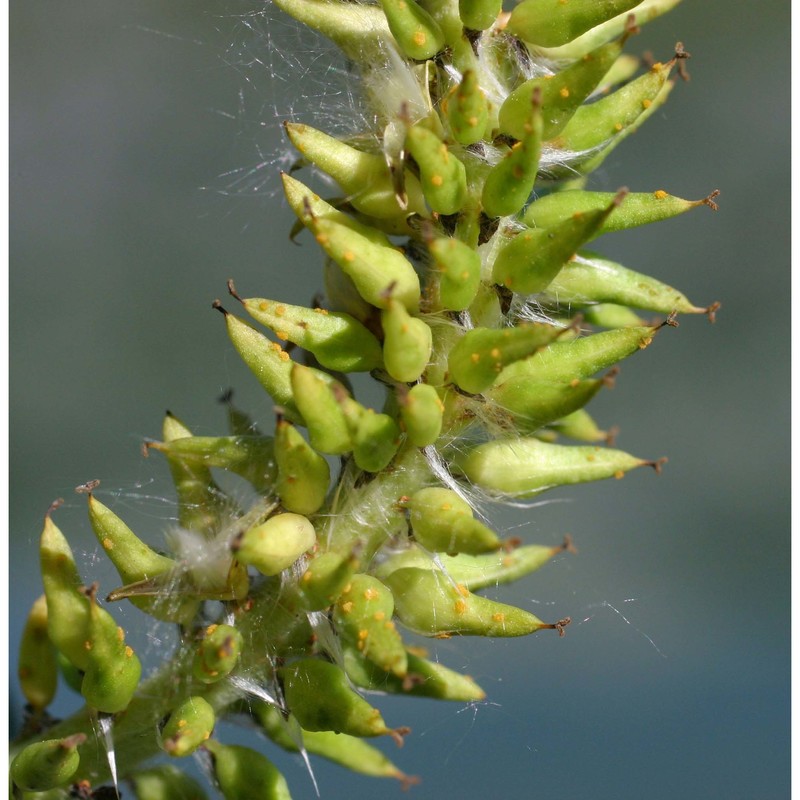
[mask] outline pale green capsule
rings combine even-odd
[[[464,72],[461,80],[442,101],[441,105],[453,137],[459,143],[465,146],[477,143],[483,139],[489,120],[489,105],[485,94],[481,88],[477,72],[471,69]],[[472,0],[461,0],[460,6],[477,4]],[[497,0],[488,0],[488,4],[492,6]],[[486,5],[487,0],[480,0],[481,4]]]
[[[545,47],[556,47],[566,44],[595,27],[629,11],[637,5],[641,0],[559,0],[522,0],[513,10],[507,26],[509,32],[529,43]]]
[[[541,138],[546,141],[557,135],[581,105],[592,93],[607,74],[621,53],[623,41],[620,39],[602,46],[575,63],[556,73],[530,79],[522,84],[509,94],[499,110],[498,122],[502,132],[521,140],[526,134],[526,129],[529,124],[532,99],[534,92],[540,92],[542,124]]]
[[[326,460],[310,446],[293,425],[285,420],[279,419],[276,426],[275,443],[275,457],[278,469],[278,474],[275,488],[284,508],[288,511],[306,515],[312,514],[319,510],[325,500],[330,484],[330,469]]]
[[[592,238],[608,233],[624,230],[671,218],[703,205],[718,210],[714,198],[720,193],[716,190],[701,200],[689,201],[673,196],[662,190],[651,192],[628,192],[624,201],[614,213],[608,216]],[[531,227],[550,228],[579,213],[583,214],[605,208],[614,200],[614,193],[577,190],[568,190],[549,194],[529,205],[523,216],[523,223]]]
[[[551,228],[545,229],[526,229],[501,248],[492,265],[492,277],[494,282],[520,294],[531,294],[540,292],[547,288],[578,249],[593,236],[607,218],[622,204],[625,197],[625,190],[620,190],[606,207],[585,213],[578,213]]]
[[[303,599],[305,608],[311,611],[317,611],[330,607],[337,599],[350,581],[358,565],[358,561],[353,555],[346,557],[334,552],[328,552],[317,555],[309,561],[308,566],[298,582],[298,587]]]
[[[323,453],[339,455],[349,452],[352,448],[350,434],[342,411],[330,384],[320,378],[313,369],[294,363],[291,369],[290,378],[292,391],[309,433],[310,442],[315,449]],[[345,392],[344,388],[340,387],[340,392]]]
[[[383,362],[389,375],[396,380],[405,383],[416,381],[426,369],[432,353],[432,329],[420,318],[411,316],[402,303],[390,298],[386,302],[386,306],[381,312],[381,319],[384,336],[383,351]]]
[[[209,684],[215,683],[230,674],[238,663],[243,643],[243,637],[237,629],[227,624],[214,624],[207,627],[203,632],[202,638],[196,650],[192,666],[192,671],[195,678],[203,683]]]
[[[214,777],[225,800],[291,800],[289,789],[285,779],[275,766],[262,754],[250,748],[237,745],[224,745],[213,739],[205,742],[205,748],[211,753]]]
[[[502,0],[459,0],[459,15],[463,23],[465,28],[473,30],[486,30],[495,22],[502,9]]]
[[[239,562],[253,566],[265,575],[276,575],[291,566],[306,552],[316,545],[316,534],[313,524],[303,515],[288,512],[271,516],[266,522],[246,530],[232,544],[232,549]]]
[[[207,800],[207,795],[195,780],[172,764],[163,764],[150,769],[134,771],[128,779],[132,784],[137,800]]]
[[[454,467],[473,483],[493,494],[517,498],[529,498],[545,490],[559,486],[611,478],[619,478],[632,469],[644,466],[658,466],[653,462],[644,460],[615,449],[592,446],[563,446],[542,442],[532,437],[496,440],[478,446],[456,459]]]
[[[534,87],[529,101],[527,114],[521,127],[519,140],[487,174],[482,191],[481,200],[485,214],[490,217],[513,215],[520,211],[529,199],[537,176],[542,143],[543,123],[540,88]]]
[[[590,442],[608,442],[612,435],[607,431],[600,429],[598,425],[585,409],[578,409],[552,423],[550,427],[560,434],[579,441]]]
[[[36,792],[43,792],[68,784],[76,773],[80,764],[80,757],[78,749],[86,740],[85,734],[78,733],[62,739],[47,740],[34,743],[27,746],[15,757],[10,766],[10,778],[18,789]]]
[[[453,214],[459,211],[467,199],[467,186],[466,169],[462,161],[451,152],[443,141],[434,133],[422,124],[417,124],[408,129],[405,141],[405,147],[417,163],[420,173],[420,180],[425,198],[432,211],[445,215]]]
[[[144,542],[110,509],[89,492],[88,497],[89,518],[95,535],[125,584],[131,584],[168,575],[177,569],[178,563],[171,558],[158,554]],[[186,623],[193,618],[199,607],[199,600],[177,596],[164,598],[132,597],[128,598],[139,609],[160,620]]]
[[[161,748],[172,757],[179,758],[192,754],[209,739],[216,723],[216,715],[212,706],[202,696],[190,696],[170,712],[161,731]]]
[[[294,146],[310,161],[328,174],[341,186],[354,208],[369,216],[381,219],[394,219],[403,220],[412,213],[427,217],[428,215],[420,182],[407,169],[403,174],[403,194],[398,198],[398,187],[383,158],[376,154],[364,152],[307,125],[285,122],[285,129]]]
[[[410,442],[417,447],[426,447],[435,443],[441,432],[443,421],[444,405],[435,388],[429,384],[419,383],[411,387],[407,393],[398,394],[398,400],[400,408],[400,419]]]
[[[455,584],[441,572],[410,567],[396,570],[386,577],[387,584],[394,592],[396,613],[403,625],[416,632],[428,636],[455,635],[453,634],[504,637],[528,635],[544,628],[561,629],[565,623],[545,623],[529,612],[473,594],[465,586]]]
[[[49,705],[56,693],[58,677],[58,668],[55,649],[48,635],[47,602],[45,595],[41,595],[34,603],[27,618],[20,642],[17,672],[21,690],[27,702],[36,712],[40,712]]]
[[[125,644],[124,632],[111,615],[99,607],[95,599],[96,583],[88,592],[90,601],[89,618],[84,646],[87,652],[87,661],[81,686],[81,692],[88,706],[101,712],[112,714],[125,710],[129,704],[138,686],[142,670],[141,662],[131,647]]]
[[[449,310],[460,311],[469,307],[476,297],[480,285],[481,271],[481,259],[479,253],[472,247],[457,239],[441,237],[428,242],[428,248],[433,260],[433,268],[438,272],[438,301],[442,308]]]
[[[381,413],[376,413],[371,409],[366,409],[365,413],[361,416],[352,432],[353,450],[353,457],[359,468],[369,472],[376,473],[386,468],[396,454],[401,438],[401,433],[398,425],[392,417]]]
[[[474,328],[466,332],[451,349],[448,358],[448,378],[466,393],[477,394],[483,392],[493,384],[506,366],[520,360],[525,359],[549,344],[563,333],[564,329],[543,323],[531,323],[512,328]]]
[[[431,58],[444,47],[445,41],[443,32],[431,15],[414,0],[380,0],[380,4],[386,16],[389,28],[403,53],[409,58],[422,61]]]
[[[312,353],[319,363],[327,369],[343,372],[369,371],[382,366],[381,347],[377,339],[361,322],[345,313],[331,312],[319,307],[312,309],[278,302],[262,298],[248,298],[241,301],[252,318],[271,329],[281,341],[289,341]]]

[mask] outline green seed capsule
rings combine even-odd
[[[346,557],[334,552],[326,552],[318,555],[310,560],[306,570],[301,577],[298,585],[306,608],[310,611],[316,611],[328,608],[335,602],[350,581],[358,564],[357,559],[353,556]]]
[[[656,63],[644,74],[611,94],[592,103],[581,106],[556,138],[551,141],[553,145],[562,149],[579,152],[603,148],[603,154],[629,132],[639,126],[652,111],[657,99],[665,86],[674,61],[664,64]]]
[[[380,4],[385,14],[390,29],[402,52],[410,59],[422,61],[427,60],[443,49],[445,42],[443,32],[432,16],[413,0],[380,0]]]
[[[314,657],[293,662],[278,671],[283,681],[286,704],[303,728],[310,731],[331,731],[362,737],[390,735],[398,739],[403,731],[388,729],[378,709],[374,708],[361,696],[350,688],[346,673],[334,664]]]
[[[603,379],[590,379],[556,383],[533,380],[525,374],[521,374],[499,379],[497,384],[486,394],[492,401],[513,415],[515,428],[520,433],[531,433],[582,408],[600,391],[604,384]]]
[[[137,800],[207,800],[207,795],[195,780],[172,764],[163,764],[147,770],[137,770],[130,775],[128,779],[132,784]]]
[[[583,380],[604,369],[608,369],[627,357],[649,346],[660,327],[647,326],[606,331],[564,342],[555,342],[544,350],[523,361],[519,361],[504,369],[495,384],[498,388],[509,380],[522,378],[543,383],[562,384]]]
[[[241,633],[234,627],[224,624],[215,624],[207,627],[203,633],[203,637],[195,653],[192,670],[195,678],[206,684],[215,683],[230,674],[237,664],[242,649],[243,641]]]
[[[355,575],[340,596],[334,608],[334,622],[343,642],[353,647],[381,670],[402,677],[407,672],[407,660],[403,642],[392,620],[394,603],[391,591],[376,578],[365,574]]]
[[[419,383],[414,385],[408,392],[399,395],[400,413],[401,420],[409,441],[416,447],[426,447],[435,443],[441,432],[444,410],[444,406],[435,388],[428,384]]]
[[[142,669],[140,661],[132,649],[125,644],[124,633],[111,615],[98,606],[95,595],[96,583],[88,592],[90,601],[88,626],[85,647],[87,651],[87,662],[81,687],[81,692],[88,706],[101,712],[112,714],[122,711],[128,706],[138,686]]]
[[[429,636],[449,635],[453,634],[506,637],[527,635],[543,628],[558,628],[560,624],[548,624],[526,611],[473,594],[464,585],[455,585],[441,572],[416,568],[401,568],[387,576],[387,585],[392,589],[395,599],[396,613],[403,625],[418,633]]]
[[[548,141],[557,135],[607,74],[620,55],[622,48],[622,38],[602,46],[575,63],[557,73],[528,80],[509,94],[500,109],[498,119],[501,132],[519,139],[524,138],[529,122],[533,92],[540,91],[542,126],[541,139]]]
[[[273,438],[259,435],[204,437],[197,436],[185,437],[162,442],[148,441],[147,447],[163,453],[167,456],[190,465],[221,468],[236,473],[251,483],[257,490],[267,492],[273,488],[277,475]]]
[[[481,259],[479,253],[473,248],[457,239],[441,237],[434,239],[427,244],[433,260],[433,267],[439,274],[438,299],[442,309],[460,311],[468,308],[475,298],[480,284],[481,272]]]
[[[453,88],[442,102],[442,109],[446,116],[453,138],[462,145],[467,146],[483,140],[489,120],[488,101],[481,87],[476,71],[472,69],[465,71],[459,84]],[[472,6],[479,5],[474,0],[461,0],[460,6]],[[496,4],[496,0],[488,0],[488,4],[492,5]],[[487,0],[480,0],[480,5],[487,5]],[[493,20],[486,27],[492,24]]]
[[[64,654],[73,665],[83,672],[88,663],[88,655],[85,644],[89,622],[89,600],[77,590],[83,583],[77,570],[72,552],[63,534],[53,522],[49,511],[46,516],[40,542],[40,553],[41,571],[47,603],[47,624],[49,637],[57,649]]]
[[[34,603],[29,613],[21,638],[18,659],[18,676],[21,689],[28,703],[36,712],[40,712],[50,704],[57,690],[58,670],[56,658],[56,651],[48,635],[48,618],[46,597],[42,594]]]
[[[429,487],[414,493],[403,505],[408,509],[411,526],[416,541],[428,550],[437,552],[478,554],[499,549],[502,543],[495,533],[473,517],[473,512],[469,504],[453,491],[442,487]]]
[[[390,298],[381,313],[381,320],[384,334],[383,361],[390,376],[400,382],[409,383],[417,380],[423,373],[430,359],[432,348],[432,333],[430,327],[420,318],[412,317],[401,303]]]
[[[368,472],[378,473],[388,466],[398,449],[401,438],[401,433],[398,425],[392,417],[383,413],[376,413],[372,408],[366,408],[344,393],[339,393],[337,397],[345,417],[352,443],[353,457],[358,467]]]
[[[566,3],[561,0],[524,0],[513,9],[507,27],[509,32],[527,42],[544,47],[556,47],[566,44],[586,32],[631,9],[642,0],[570,0]]]
[[[404,145],[416,162],[420,171],[420,180],[425,198],[432,211],[446,215],[453,214],[459,211],[467,199],[467,183],[465,166],[447,147],[437,135],[420,123],[409,128]],[[403,0],[409,2],[413,0]]]
[[[502,0],[459,0],[459,15],[465,28],[473,30],[485,30],[492,26],[502,10]]]
[[[463,390],[472,394],[478,394],[489,388],[506,366],[529,356],[546,346],[563,333],[562,329],[544,323],[523,324],[515,328],[492,329],[488,328],[474,328],[466,332],[451,349],[448,359],[448,373],[450,380]]]
[[[549,229],[528,229],[518,235],[508,244],[502,247],[494,262],[492,275],[494,282],[520,294],[531,294],[543,291],[552,281],[579,248],[594,235],[603,223],[619,206],[624,200],[626,190],[620,190],[606,207],[599,210],[576,214],[563,222]]]
[[[401,221],[413,213],[428,217],[420,182],[406,170],[403,175],[403,186],[404,196],[398,199],[396,183],[383,158],[376,154],[362,152],[341,141],[307,125],[285,122],[285,129],[293,145],[310,161],[333,178],[343,189],[354,208],[369,216],[381,219],[396,219]]]
[[[205,699],[199,696],[193,696],[188,698],[170,713],[161,732],[162,736],[161,746],[169,755],[177,758],[187,756],[194,752],[209,739],[216,723],[216,716],[213,708]]]
[[[86,740],[86,736],[81,732],[62,739],[41,741],[28,745],[15,757],[10,766],[10,778],[19,789],[37,792],[43,792],[68,784],[77,771],[80,764],[78,749]]]
[[[278,475],[275,488],[283,506],[286,510],[300,514],[309,515],[319,510],[325,499],[330,483],[330,469],[326,460],[311,447],[293,425],[280,418],[277,423],[275,439],[275,454],[278,470]]]
[[[372,305],[382,309],[386,307],[389,296],[403,304],[410,313],[417,313],[420,297],[419,279],[411,263],[398,251],[377,245],[349,228],[325,218],[317,218],[312,225],[318,243],[352,280],[363,299]]]
[[[214,481],[209,468],[203,464],[188,462],[166,454],[168,464],[178,499],[178,522],[182,528],[207,534],[214,533],[222,524],[222,520],[230,513],[231,503]],[[191,437],[192,433],[182,422],[169,412],[166,413],[162,428],[163,442],[168,443],[175,439]],[[255,433],[253,429],[248,426],[246,433]]]
[[[215,740],[209,740],[204,747],[211,753],[214,776],[225,800],[292,800],[286,780],[275,766],[261,753],[246,747],[235,745],[224,745]]]
[[[313,524],[304,516],[293,513],[284,513],[272,516],[265,522],[249,529],[234,541],[232,548],[237,559],[243,563],[253,566],[265,575],[276,575],[294,564],[302,555],[316,545],[316,534]]]
[[[671,218],[703,205],[717,209],[714,199],[719,192],[712,192],[708,197],[695,201],[689,201],[667,194],[663,189],[654,192],[628,193],[625,200],[615,212],[606,218],[592,238],[608,233],[624,230]],[[550,194],[534,202],[527,208],[523,217],[524,225],[540,228],[551,228],[577,213],[585,213],[604,209],[614,198],[614,193],[570,190]]]
[[[307,427],[311,444],[318,451],[333,455],[340,455],[350,451],[352,447],[350,435],[344,415],[329,383],[319,378],[312,369],[298,364],[293,364],[290,376],[292,392]],[[346,391],[340,386],[340,392]]]
[[[409,786],[414,782],[413,778],[402,773],[382,752],[366,741],[343,733],[335,733],[331,731],[309,731],[301,729],[302,745],[309,754],[320,756],[355,772],[373,777],[383,777],[394,778]],[[289,726],[295,719],[285,720],[277,708],[267,703],[260,702],[253,705],[252,712],[269,738],[288,752],[298,752],[299,748],[298,742],[289,734]]]
[[[609,478],[619,478],[632,469],[643,466],[657,466],[652,462],[640,459],[619,450],[590,446],[563,446],[541,442],[537,438],[523,438],[490,441],[473,449],[456,461],[456,468],[475,484],[492,493],[517,498],[527,498],[554,487]]]
[[[290,305],[260,298],[248,298],[241,301],[251,317],[272,330],[281,341],[287,340],[312,353],[322,366],[331,370],[343,372],[368,371],[382,366],[381,346],[373,334],[356,319],[347,314],[327,311],[321,308],[312,309]]]
[[[529,103],[528,111],[521,128],[519,140],[511,149],[488,173],[483,188],[481,198],[484,211],[490,218],[515,214],[523,208],[530,196],[536,179],[541,151],[543,120],[540,89],[534,88]]]
[[[96,537],[117,570],[124,583],[131,584],[168,575],[176,570],[178,564],[172,559],[158,554],[138,537],[118,516],[89,492],[88,497],[89,518]],[[160,620],[186,623],[193,618],[199,606],[199,601],[194,598],[184,598],[178,596],[163,598],[130,597],[131,602],[139,609]]]

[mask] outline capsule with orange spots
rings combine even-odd
[[[425,198],[431,210],[437,213],[447,215],[457,213],[464,205],[467,198],[467,184],[466,169],[463,163],[434,132],[421,123],[409,127],[406,135],[405,146],[416,162],[420,172],[420,180]]]

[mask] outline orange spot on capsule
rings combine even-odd
[[[562,87],[559,92],[560,96],[565,99],[569,97],[570,93],[569,89],[566,87]]]
[[[462,615],[466,612],[467,608],[467,604],[464,600],[458,599],[454,605],[454,609],[457,614]]]
[[[437,187],[437,188],[442,186],[444,182],[443,176],[436,174],[431,177],[430,182],[433,186]]]
[[[666,191],[662,190],[658,190],[654,192],[654,197],[658,200],[662,200],[668,197],[668,193]]]
[[[642,102],[642,106],[644,109],[648,109],[652,104],[652,100],[647,98],[645,98]]]
[[[113,541],[110,538],[106,537],[105,539],[104,537],[102,544],[104,548],[104,549],[109,550],[113,549],[114,545]]]
[[[366,600],[372,600],[376,599],[380,596],[378,590],[374,588],[370,587],[364,591],[363,595]]]

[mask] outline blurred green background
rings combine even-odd
[[[667,106],[611,156],[593,180],[594,189],[666,190],[691,199],[722,189],[717,215],[704,208],[679,219],[599,242],[601,252],[677,286],[698,304],[724,303],[716,326],[694,317],[663,333],[646,353],[625,364],[615,390],[601,395],[594,407],[601,424],[620,424],[619,446],[647,457],[670,456],[661,477],[642,471],[616,481],[545,495],[548,503],[529,511],[502,512],[497,519],[529,540],[555,544],[569,531],[579,547],[521,585],[497,594],[547,617],[573,616],[567,636],[493,642],[455,639],[433,645],[445,662],[473,674],[490,698],[474,707],[391,700],[380,703],[391,723],[414,728],[403,751],[391,753],[406,771],[424,777],[410,798],[529,798],[778,800],[789,794],[789,2],[735,5],[723,0],[687,0],[627,46],[667,60],[677,39],[691,52],[691,83],[677,86]],[[286,239],[293,220],[279,194],[277,167],[288,162],[278,122],[287,117],[327,124],[329,108],[347,99],[347,78],[312,37],[298,36],[292,23],[234,0],[201,4],[187,0],[85,0],[75,3],[11,0],[10,552],[11,664],[25,613],[40,590],[35,551],[43,514],[54,497],[67,501],[57,517],[84,565],[109,590],[116,578],[100,559],[74,485],[100,477],[102,498],[153,543],[172,519],[165,465],[138,452],[143,436],[158,436],[166,407],[203,435],[222,432],[225,416],[218,395],[233,385],[238,402],[269,427],[270,405],[234,354],[211,303],[232,276],[241,292],[305,304],[321,285],[320,258],[308,237],[299,249]],[[319,763],[316,770],[323,797],[401,795],[399,785],[381,786]],[[300,760],[278,755],[298,799],[315,796]],[[142,628],[132,635],[145,653],[158,649],[162,631]],[[65,692],[55,711],[66,714],[76,701]],[[12,713],[18,722],[21,696],[12,686]],[[324,97],[326,74],[339,94]]]

